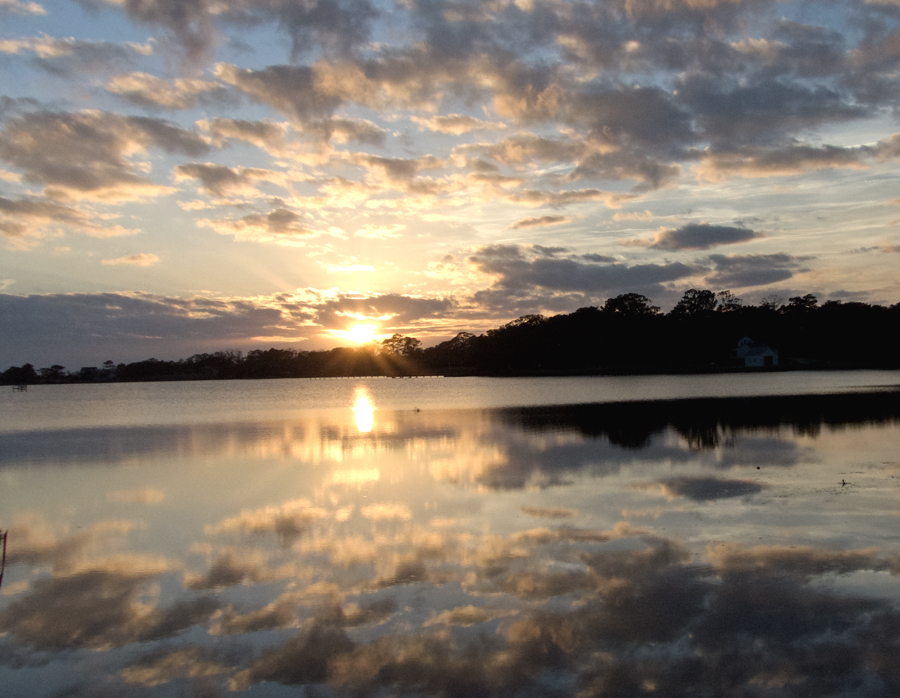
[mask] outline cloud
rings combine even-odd
[[[747,148],[739,151],[710,153],[696,166],[697,177],[713,182],[721,181],[729,176],[752,177],[791,176],[824,169],[844,168],[861,169],[867,167],[866,162],[875,152],[869,147],[806,146],[801,144],[783,148]]]
[[[223,32],[230,25],[242,26],[262,24],[275,24],[289,35],[292,41],[292,53],[296,56],[309,51],[314,45],[338,53],[350,52],[368,37],[369,24],[377,15],[376,9],[366,0],[323,0],[312,5],[299,4],[285,0],[275,0],[263,2],[251,0],[226,0],[213,4],[205,2],[171,3],[160,0],[143,0],[142,2],[112,3],[123,7],[131,19],[142,24],[158,26],[164,30],[167,40],[180,50],[188,64],[202,63],[211,58]]]
[[[826,573],[845,574],[862,569],[885,569],[885,563],[877,560],[878,548],[850,550],[826,550],[805,546],[759,545],[748,548],[729,543],[724,545],[708,546],[707,553],[711,562],[719,571],[730,574],[746,574],[763,571],[770,571],[779,574],[786,572],[810,578]]]
[[[412,121],[422,127],[432,131],[454,135],[461,135],[475,131],[496,130],[506,129],[506,125],[501,122],[489,122],[469,116],[458,114],[449,114],[445,116],[437,116],[428,118],[412,117]]]
[[[176,166],[174,172],[175,182],[191,179],[199,180],[204,191],[212,196],[221,197],[256,194],[258,190],[258,183],[262,182],[276,184],[285,187],[290,175],[275,171],[256,168],[234,168],[212,163],[189,163]]]
[[[761,286],[792,278],[794,274],[809,270],[802,265],[813,257],[797,256],[785,253],[774,253],[772,254],[740,255],[710,255],[708,259],[714,266],[714,271],[705,277],[704,283],[715,288],[739,288],[753,286]]]
[[[285,593],[271,603],[260,609],[240,614],[231,605],[215,613],[209,632],[213,635],[233,635],[270,629],[277,629],[290,627],[298,625],[297,613],[300,596],[296,593]]]
[[[548,138],[529,133],[519,133],[513,136],[491,145],[480,144],[461,146],[456,151],[463,153],[477,153],[503,164],[518,167],[526,166],[535,161],[563,163],[572,162],[583,156],[587,148],[583,141],[569,138]]]
[[[217,605],[206,597],[194,597],[164,609],[148,607],[138,600],[145,586],[165,571],[166,567],[156,563],[134,559],[96,566],[69,574],[35,580],[29,593],[16,599],[0,612],[0,630],[11,634],[19,643],[40,650],[60,651],[81,648],[99,649],[174,636],[179,632],[208,619]]]
[[[120,675],[126,683],[150,687],[157,686],[181,678],[197,678],[214,676],[226,672],[229,668],[217,662],[208,648],[193,646],[187,646],[174,649],[165,648],[145,655],[136,662],[120,670]]]
[[[126,229],[120,226],[104,226],[97,223],[88,212],[53,201],[37,197],[14,199],[0,197],[0,234],[13,242],[26,236],[39,238],[52,233],[56,225],[66,226],[95,238],[105,238],[132,234],[136,231]]]
[[[218,535],[230,533],[250,533],[255,534],[274,533],[284,540],[290,542],[306,532],[313,522],[328,517],[327,511],[313,506],[306,500],[293,500],[277,506],[268,506],[260,509],[243,511],[237,516],[226,519],[217,524],[205,527],[206,535]]]
[[[365,168],[379,179],[385,179],[391,182],[402,182],[412,180],[420,171],[437,169],[444,166],[443,162],[429,155],[414,159],[398,158],[389,158],[367,154],[357,153],[349,156],[349,161],[353,164]]]
[[[215,557],[206,573],[199,575],[187,574],[184,582],[185,588],[197,591],[211,590],[243,584],[254,584],[267,582],[288,577],[297,572],[291,565],[281,569],[272,567],[268,564],[268,560],[264,555],[244,553],[240,554],[234,551],[227,551]]]
[[[571,222],[572,218],[565,216],[554,216],[549,215],[545,216],[524,218],[506,227],[510,229],[527,229],[531,228],[553,226]]]
[[[684,79],[678,89],[678,101],[693,113],[702,130],[704,138],[712,143],[716,150],[728,150],[738,146],[750,146],[779,143],[785,135],[827,123],[838,123],[860,118],[870,113],[871,109],[864,105],[855,105],[836,89],[824,86],[811,86],[798,81],[789,83],[771,78],[762,78],[740,85],[715,80],[710,75],[690,75]]]
[[[549,191],[527,190],[507,194],[504,198],[507,202],[532,207],[544,206],[559,207],[577,204],[601,202],[609,208],[618,208],[625,202],[635,198],[634,195],[605,191],[597,189],[590,188],[586,189]]]
[[[196,224],[201,227],[208,227],[223,235],[232,235],[238,240],[243,240],[281,244],[297,244],[297,239],[313,236],[316,232],[299,214],[284,208],[277,208],[266,214],[250,214],[237,219],[202,219]]]
[[[423,624],[423,627],[438,625],[469,627],[511,615],[515,615],[517,611],[510,609],[502,609],[469,605],[455,608],[438,613],[433,612],[431,618]]]
[[[159,262],[159,257],[151,253],[137,253],[118,258],[101,260],[101,264],[108,265],[150,266]]]
[[[8,532],[16,541],[16,546],[8,551],[7,564],[12,565],[21,564],[50,565],[55,573],[69,573],[81,566],[85,566],[89,560],[113,541],[120,540],[135,527],[127,521],[111,520],[100,521],[75,533],[58,537],[44,520],[34,516],[24,516],[14,520]]]
[[[651,220],[656,216],[648,210],[643,211],[645,212],[618,212],[613,215],[613,220],[617,221],[630,220]]]
[[[41,5],[35,2],[15,0],[0,0],[0,14],[6,13],[7,14],[27,16],[28,15],[45,15],[46,11]]]
[[[85,73],[106,73],[116,70],[121,70],[124,66],[135,62],[136,57],[150,55],[153,51],[152,45],[131,43],[121,44],[103,41],[88,41],[71,38],[61,38],[44,36],[14,39],[0,39],[0,53],[17,55],[25,53],[33,54],[35,63],[47,72],[68,78],[76,78]]]
[[[53,199],[77,199],[86,198],[105,201],[124,201],[158,196],[171,190],[155,184],[141,172],[132,159],[136,155],[146,153],[149,148],[156,148],[171,154],[200,155],[210,150],[210,146],[196,134],[163,120],[144,117],[129,117],[101,111],[63,112],[45,112],[33,113],[7,120],[0,134],[0,158],[23,171],[25,181],[46,186],[44,194]]]
[[[376,521],[389,521],[393,520],[400,521],[410,521],[412,518],[412,513],[406,505],[402,504],[377,504],[361,508],[361,512],[364,517]]]
[[[352,141],[375,146],[385,146],[387,131],[370,121],[362,119],[338,118],[332,118],[328,123],[327,128],[330,135],[330,139],[337,143],[345,143]]]
[[[652,239],[642,239],[620,240],[620,244],[630,246],[643,246],[651,248],[671,251],[684,250],[704,250],[715,246],[740,243],[763,237],[761,233],[745,228],[731,226],[690,223],[676,229],[663,229],[656,233]]]
[[[262,681],[271,681],[287,685],[313,684],[326,682],[329,674],[329,665],[333,658],[352,650],[355,645],[342,630],[326,626],[316,627],[290,640],[285,644],[266,650],[246,669],[236,674],[230,682],[231,690],[242,690]]]
[[[538,518],[548,518],[552,519],[571,518],[579,514],[576,510],[564,508],[540,507],[533,507],[523,506],[522,511],[530,516]]]
[[[199,120],[196,125],[202,130],[209,133],[213,143],[220,147],[230,140],[242,141],[253,145],[271,154],[280,155],[286,150],[286,139],[288,132],[288,124],[269,121],[253,121],[221,117]]]
[[[193,109],[198,103],[207,104],[224,99],[224,87],[218,83],[197,79],[181,78],[167,81],[146,73],[134,72],[115,76],[106,83],[107,91],[135,105],[168,109]]]
[[[319,89],[313,69],[305,66],[270,66],[261,70],[241,69],[231,64],[217,64],[214,73],[217,78],[241,91],[255,101],[267,104],[300,125],[317,125],[322,126],[342,102],[344,98]]]

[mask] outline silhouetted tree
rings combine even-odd
[[[398,333],[381,342],[382,349],[385,353],[410,358],[414,357],[420,350],[421,341],[413,337],[404,336]]]
[[[716,309],[719,312],[733,312],[740,309],[742,306],[742,300],[729,290],[723,290],[717,294],[719,305]]]
[[[670,314],[676,317],[686,317],[702,315],[713,312],[716,308],[717,302],[715,292],[707,290],[690,289],[684,293],[682,298],[673,309]]]
[[[812,294],[807,294],[801,297],[799,296],[789,298],[788,305],[783,308],[784,311],[789,313],[802,312],[809,312],[815,310],[818,304],[818,300],[816,296]]]
[[[65,377],[64,370],[64,366],[57,364],[55,364],[48,368],[40,368],[38,371],[42,379],[50,381],[55,381],[63,379]]]
[[[650,299],[640,294],[634,293],[626,293],[613,298],[608,298],[605,303],[602,309],[604,313],[615,314],[632,317],[636,316],[655,315],[660,312],[660,307],[651,305]]]
[[[20,367],[16,367],[12,366],[5,371],[2,375],[4,384],[10,385],[33,384],[37,382],[38,376],[33,365],[28,362]]]

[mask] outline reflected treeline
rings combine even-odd
[[[702,449],[718,448],[733,432],[763,430],[790,427],[799,435],[817,436],[823,427],[900,423],[900,390],[892,388],[878,391],[817,395],[722,398],[705,398],[560,406],[523,407],[498,410],[496,414],[503,421],[531,431],[574,430],[589,438],[606,438],[611,444],[630,449],[642,449],[648,447],[653,436],[669,428],[676,430],[693,448]]]
[[[321,448],[351,449],[364,441],[380,448],[405,450],[412,442],[454,443],[463,432],[484,430],[487,424],[501,425],[508,431],[492,431],[488,439],[507,452],[511,461],[549,471],[555,467],[579,469],[595,458],[598,446],[589,444],[557,445],[539,449],[515,439],[515,432],[533,433],[574,431],[590,440],[603,439],[614,447],[638,451],[650,449],[653,437],[670,428],[678,432],[692,449],[710,449],[730,445],[729,441],[736,433],[790,427],[799,435],[816,436],[823,427],[900,423],[900,390],[887,390],[823,395],[695,399],[513,408],[477,411],[380,412],[383,423],[371,433],[360,433],[352,423],[336,421],[282,421],[246,423],[113,427],[0,434],[0,467],[92,463],[115,464],[149,458],[230,456],[248,454],[305,459],[321,457]],[[766,445],[770,459],[777,459],[779,442]]]

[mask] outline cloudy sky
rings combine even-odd
[[[379,336],[401,331],[431,344],[464,330],[480,332],[525,314],[569,312],[625,292],[642,292],[667,311],[689,287],[731,290],[748,301],[810,293],[827,299],[899,302],[900,222],[900,0],[608,0],[0,0],[0,368],[20,363],[83,365],[272,346],[314,349],[349,344],[366,333],[344,334],[362,324]]]

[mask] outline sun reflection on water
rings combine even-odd
[[[368,433],[372,431],[374,420],[374,414],[375,408],[368,390],[365,386],[361,385],[355,388],[354,393],[354,403],[353,410],[358,431],[364,433]]]

